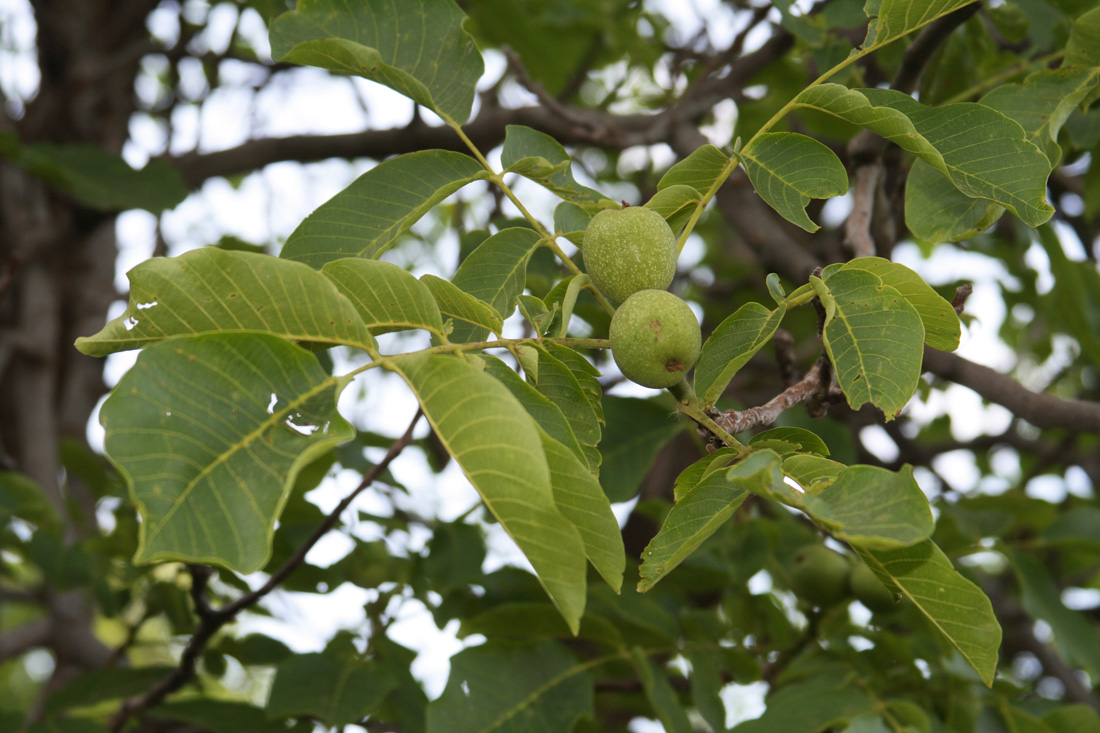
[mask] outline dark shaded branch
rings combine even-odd
[[[339,518],[357,496],[377,479],[412,441],[413,432],[422,414],[419,409],[403,435],[392,444],[383,459],[368,472],[357,487],[345,497],[289,559],[271,575],[263,586],[218,609],[210,607],[205,592],[211,570],[203,566],[192,566],[192,598],[195,604],[199,622],[186,647],[176,668],[143,694],[126,700],[109,722],[110,731],[119,731],[135,715],[162,702],[167,696],[181,688],[195,676],[196,664],[212,637],[243,610],[254,604],[274,590],[303,563],[307,554],[325,534],[337,524]]]
[[[16,627],[0,634],[0,661],[18,656],[36,647],[47,645],[51,637],[51,622],[47,619],[39,619]]]
[[[923,369],[943,378],[972,389],[988,401],[1001,405],[1009,410],[1015,415],[1040,428],[1059,429],[1100,434],[1100,403],[1071,399],[1064,399],[1046,394],[1033,392],[1010,378],[988,367],[971,362],[954,354],[925,347]]]

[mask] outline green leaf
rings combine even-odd
[[[961,335],[960,321],[951,303],[937,293],[914,271],[903,265],[879,257],[865,257],[852,260],[837,269],[857,269],[869,272],[880,278],[884,284],[894,288],[914,307],[923,324],[926,344],[941,351],[953,351],[958,348]],[[822,277],[827,284],[832,273],[827,267]]]
[[[1100,733],[1100,716],[1091,708],[1082,704],[1060,705],[1042,716],[1042,722],[1048,726],[1052,731],[1072,731],[1076,733]]]
[[[11,518],[16,517],[32,523],[45,530],[57,530],[61,527],[60,519],[42,488],[26,475],[11,471],[1,471],[0,476],[0,526],[6,526]]]
[[[786,305],[780,305],[773,311],[756,302],[745,304],[716,327],[704,344],[695,368],[694,383],[695,390],[709,406],[719,399],[733,377],[774,335],[786,312]]]
[[[929,538],[934,528],[934,522],[928,500],[913,478],[912,467],[907,465],[897,472],[878,467],[858,465],[848,467],[825,489],[813,494],[807,494],[802,500],[802,507],[816,522],[829,530],[834,536],[851,544],[874,549],[885,549],[916,544]]]
[[[912,305],[894,288],[884,284],[878,276],[863,270],[839,270],[830,276],[827,286],[835,307],[828,315],[824,331],[824,341],[839,383],[852,409],[858,409],[868,401],[883,411],[888,420],[893,419],[913,395],[920,375],[923,356],[924,332],[920,317]]]
[[[554,212],[554,228],[556,234],[566,235],[572,243],[580,247],[583,241],[583,234],[592,216],[582,207],[568,201],[563,201],[556,206]]]
[[[734,733],[820,733],[828,729],[841,726],[855,718],[874,709],[876,702],[869,694],[843,674],[822,674],[780,688],[767,698],[765,712],[760,718],[742,723],[730,730]]]
[[[621,532],[608,500],[595,476],[588,469],[588,465],[561,443],[540,430],[556,503],[559,510],[580,532],[588,559],[612,589],[620,592],[625,568],[625,552]]]
[[[0,155],[67,194],[84,206],[98,211],[113,212],[131,209],[144,209],[155,214],[174,207],[185,199],[189,191],[181,176],[171,164],[163,161],[153,161],[136,171],[120,156],[97,145],[77,143],[65,145],[46,143],[21,144],[10,132],[0,132]]]
[[[677,184],[660,189],[644,206],[658,212],[665,218],[673,232],[679,234],[698,206],[702,203],[702,196],[693,186]]]
[[[814,108],[871,130],[893,141],[944,175],[965,197],[986,199],[1006,207],[1031,226],[1036,226],[1049,218],[1054,209],[1045,202],[1045,180],[1050,171],[1050,163],[1028,138],[1018,122],[984,104],[960,103],[931,108],[898,91],[877,89],[848,89],[838,84],[823,84],[805,91],[796,100],[797,105]]]
[[[1093,363],[1100,363],[1100,339],[1096,338],[1100,330],[1100,275],[1094,263],[1089,260],[1077,262],[1068,259],[1056,231],[1048,224],[1038,229],[1038,239],[1048,257],[1051,271],[1055,278],[1056,285],[1044,296],[1040,296],[1040,303],[1054,329],[1065,332],[1076,340],[1087,360]]]
[[[173,338],[146,348],[103,405],[100,420],[106,431],[105,450],[125,478],[142,519],[135,563],[175,560],[222,565],[246,574],[262,568],[269,557],[274,524],[300,469],[326,451],[354,436],[354,429],[336,411],[336,400],[347,380],[326,375],[314,355],[278,337],[264,334],[221,333]]]
[[[578,361],[588,364],[585,358],[567,348],[545,341],[535,345],[539,355],[538,378],[536,382],[529,377],[529,382],[534,381],[534,387],[561,410],[581,446],[590,470],[596,474],[600,465],[600,455],[596,447],[600,443],[601,433],[602,412],[599,408],[601,393],[600,386],[591,373],[578,368]],[[567,363],[561,359],[570,358],[570,353],[576,356]]]
[[[330,0],[299,0],[296,10],[280,15],[271,25],[270,36],[273,59],[318,67],[360,76],[385,85],[439,114],[460,124],[469,120],[476,84],[484,71],[484,64],[471,36],[463,28],[465,17],[452,0],[403,0],[398,4],[381,0],[365,0],[351,4]]]
[[[1004,84],[997,87],[983,97],[981,103],[999,111],[1020,124],[1027,134],[1027,138],[1042,150],[1047,157],[1052,168],[1060,162],[1062,151],[1057,142],[1059,132],[1072,113],[1095,89],[1100,78],[1100,68],[1082,67],[1043,70],[1029,75],[1022,83]]]
[[[906,225],[918,240],[931,243],[958,241],[971,238],[984,231],[994,224],[1004,212],[1004,207],[979,198],[968,197],[956,188],[950,179],[940,173],[923,160],[917,160],[912,167],[906,182],[905,199],[905,213]]]
[[[451,671],[443,695],[429,705],[427,730],[431,733],[480,733],[518,731],[529,733],[555,733],[571,730],[580,718],[594,716],[593,680],[587,665],[579,664],[571,653],[555,642],[543,641],[534,643],[491,640],[482,645],[463,650],[451,658]]]
[[[739,154],[754,188],[764,201],[786,219],[809,232],[816,232],[820,227],[810,220],[805,210],[811,198],[828,198],[846,193],[848,189],[848,180],[843,164],[831,150],[819,141],[800,134],[783,132],[757,135]]]
[[[526,269],[529,258],[542,241],[540,235],[532,229],[515,227],[503,230],[485,240],[462,262],[451,281],[454,286],[490,305],[503,319],[507,319],[515,310],[518,297],[522,292],[526,283]],[[485,330],[471,326],[466,322],[456,324],[449,338],[453,342],[460,343],[483,340],[485,336]]]
[[[303,262],[317,270],[328,262],[349,257],[376,258],[392,245],[413,224],[445,198],[469,183],[487,178],[488,174],[476,160],[463,154],[440,150],[426,150],[401,155],[380,163],[317,209],[296,228],[283,247],[280,258]]]
[[[726,709],[719,694],[724,685],[719,664],[719,653],[715,650],[693,645],[688,647],[687,654],[691,669],[692,703],[706,722],[715,730],[726,730]]]
[[[815,453],[824,456],[829,456],[829,449],[823,440],[815,433],[807,429],[796,427],[778,427],[761,432],[751,438],[748,445],[753,446],[765,441],[778,440],[793,444],[802,452]]]
[[[642,682],[649,703],[667,733],[690,733],[694,730],[688,718],[686,711],[680,703],[676,692],[672,687],[665,674],[649,657],[641,647],[635,646],[631,648],[631,660],[638,675]]]
[[[483,354],[479,356],[485,365],[486,372],[502,383],[523,406],[544,432],[550,437],[571,451],[578,460],[586,462],[585,454],[569,423],[557,405],[525,381],[501,360],[495,357]]]
[[[1100,550],[1100,509],[1089,506],[1078,506],[1071,511],[1059,514],[1057,519],[1045,527],[1039,536],[1042,542],[1053,545],[1082,549],[1095,552]]]
[[[353,304],[326,277],[304,265],[264,255],[206,247],[173,258],[150,258],[130,271],[130,301],[126,311],[93,336],[78,339],[75,346],[89,356],[102,356],[122,350],[141,348],[173,336],[230,331],[275,334],[294,341],[352,345],[362,349],[374,349],[374,341]]]
[[[807,494],[818,494],[829,485],[848,467],[843,464],[814,454],[798,454],[785,456],[783,460],[783,471],[801,485]]]
[[[871,10],[874,6],[869,2],[867,13],[872,19],[863,48],[883,45],[903,36],[943,16],[967,5],[976,0],[881,0],[876,13]]]
[[[978,587],[957,572],[950,561],[933,541],[928,540],[913,546],[890,550],[879,550],[853,546],[857,553],[883,581],[889,581],[918,608],[973,668],[986,685],[992,685],[996,669],[1001,638],[1001,630],[989,600]]]
[[[420,280],[427,288],[435,300],[438,308],[442,315],[457,319],[481,329],[486,329],[499,336],[503,326],[503,319],[490,305],[465,292],[450,282],[432,275],[423,275]]]
[[[60,689],[53,693],[46,699],[45,711],[50,715],[74,708],[99,705],[109,700],[123,698],[138,694],[148,689],[176,670],[174,667],[152,667],[124,668],[107,668],[89,671],[69,681]]]
[[[606,422],[599,447],[601,459],[600,483],[611,502],[626,502],[637,493],[640,483],[647,474],[662,446],[683,429],[682,423],[674,417],[671,404],[663,398],[647,399],[607,396],[602,399]]]
[[[1068,42],[1065,48],[1065,57],[1064,61],[1065,65],[1100,66],[1100,8],[1095,8],[1077,17],[1073,23]]]
[[[552,337],[565,338],[567,334],[569,324],[578,298],[584,287],[590,283],[590,279],[587,273],[568,277],[558,283],[547,296],[546,305],[551,309],[556,305],[558,306],[549,322],[544,333]]]
[[[677,501],[665,519],[660,530],[643,552],[637,591],[644,592],[650,589],[693,552],[708,538],[724,525],[751,492],[764,493],[783,480],[776,454],[767,452],[760,452],[751,455],[726,471],[730,458],[729,454],[716,454],[697,461],[677,479]]]
[[[547,593],[575,634],[585,605],[585,555],[583,541],[577,529],[557,510],[549,470],[537,426],[520,404],[502,384],[469,362],[452,356],[417,354],[393,359],[391,368],[402,376],[415,393],[438,438],[477,490],[488,508],[528,558]]]
[[[516,173],[542,185],[566,201],[573,203],[590,213],[614,205],[613,201],[598,191],[580,185],[575,179],[571,171],[571,159],[565,149],[553,137],[528,127],[508,124],[501,160],[505,173]]]
[[[1033,617],[1049,624],[1059,653],[1070,665],[1082,668],[1092,676],[1100,675],[1100,638],[1095,627],[1086,616],[1065,606],[1061,598],[1061,591],[1048,570],[1031,554],[1006,547],[1002,549],[1015,571],[1021,587],[1021,602],[1025,610]]]
[[[662,176],[657,186],[659,191],[676,186],[684,185],[695,189],[700,196],[705,195],[718,180],[731,161],[723,152],[713,145],[707,144],[697,149],[685,158],[677,162]]]
[[[284,733],[288,730],[285,721],[268,720],[262,709],[244,703],[210,699],[176,700],[153,708],[149,714],[159,719],[189,723],[211,733],[240,733],[245,730],[251,733]],[[300,727],[296,726],[293,730],[300,731]]]
[[[376,260],[348,258],[327,263],[322,269],[322,274],[334,283],[339,291],[353,304],[364,324],[376,334],[405,329],[425,329],[438,336],[443,335],[443,324],[438,306],[430,290],[410,273],[393,264]]]
[[[397,682],[373,661],[360,657],[347,635],[338,635],[322,653],[292,655],[278,666],[267,701],[266,712],[270,718],[303,717],[316,718],[331,726],[342,726],[357,723],[377,707]]]

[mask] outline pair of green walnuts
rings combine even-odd
[[[831,606],[851,596],[875,613],[888,613],[899,608],[900,604],[892,593],[866,564],[860,562],[853,566],[847,557],[822,545],[810,545],[799,550],[794,556],[788,571],[791,590],[802,599],[813,605],[823,607]]]
[[[625,377],[643,386],[659,389],[677,385],[699,358],[701,347],[701,330],[695,315],[684,301],[667,291],[675,274],[677,256],[676,237],[663,217],[656,211],[643,207],[603,210],[593,217],[585,231],[582,248],[586,270],[594,285],[613,302],[620,303],[611,321],[609,336],[613,358]]]

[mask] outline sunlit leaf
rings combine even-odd
[[[920,317],[912,305],[895,289],[870,272],[855,269],[839,271],[830,276],[827,286],[835,305],[826,320],[824,342],[834,366],[836,377],[851,407],[856,409],[868,402],[882,410],[888,419],[893,419],[913,395],[920,375],[923,353],[924,332]]]
[[[678,234],[683,228],[696,208],[702,201],[700,193],[694,188],[687,185],[677,184],[660,189],[649,201],[645,203],[645,207],[655,210],[665,218],[673,232]]]
[[[660,530],[644,551],[638,586],[640,592],[647,591],[692,553],[727,521],[750,493],[764,493],[783,480],[776,454],[761,452],[752,455],[725,471],[731,458],[726,454],[705,457],[692,466],[702,466],[702,473],[693,470],[694,486],[687,482],[683,474],[677,481],[677,500],[665,519]]]
[[[415,328],[425,329],[437,335],[442,335],[443,325],[438,306],[430,290],[410,273],[393,264],[376,260],[348,258],[327,263],[322,269],[322,274],[334,283],[339,290],[355,307],[366,326],[376,333]]]
[[[316,269],[331,261],[349,257],[376,258],[392,245],[411,226],[438,203],[470,182],[486,178],[488,174],[477,161],[467,155],[441,150],[425,150],[398,156],[377,165],[317,209],[298,226],[284,244],[280,257],[303,262]]]
[[[347,380],[326,375],[312,354],[278,337],[264,334],[217,333],[173,338],[146,348],[103,406],[100,420],[106,431],[105,450],[126,479],[142,519],[136,563],[172,560],[218,564],[246,573],[261,569],[269,556],[273,527],[300,469],[322,453],[354,436],[354,429],[336,412],[336,399]]]
[[[594,705],[593,680],[587,666],[579,663],[569,651],[553,641],[523,642],[491,640],[482,645],[462,650],[451,658],[451,671],[443,695],[428,706],[428,733],[502,733],[521,730],[527,733],[556,733],[572,729],[581,717],[592,718]]]
[[[576,528],[558,512],[545,455],[536,424],[507,389],[495,379],[460,357],[419,354],[395,358],[392,366],[412,388],[441,443],[455,459],[488,508],[528,558],[548,594],[575,634],[585,605],[585,557],[583,541]]]
[[[992,685],[997,663],[1002,631],[989,600],[977,586],[958,573],[934,541],[928,540],[912,546],[890,550],[875,550],[855,546],[856,553],[881,577],[888,580],[913,603],[959,652],[987,685]]]
[[[430,275],[423,275],[420,280],[427,288],[435,300],[441,314],[467,323],[477,328],[492,332],[499,335],[503,326],[503,319],[490,305],[463,291],[449,281]]]
[[[751,302],[744,305],[718,325],[704,344],[695,369],[694,384],[696,393],[708,404],[712,404],[719,399],[733,377],[774,335],[786,312],[786,307],[781,305],[772,311],[758,303]]]
[[[911,465],[896,472],[879,467],[858,465],[845,468],[827,488],[805,496],[802,500],[802,508],[837,538],[864,547],[884,549],[915,544],[929,538],[935,525],[928,500],[914,479]]]
[[[708,144],[698,148],[689,155],[672,166],[658,182],[658,191],[680,185],[689,186],[697,191],[701,196],[707,193],[728,167],[730,159],[715,146]]]
[[[848,181],[844,166],[834,153],[822,143],[806,136],[794,133],[766,133],[755,137],[740,153],[744,167],[754,188],[764,201],[786,219],[809,232],[816,232],[820,227],[810,220],[805,210],[811,198],[823,199],[844,194],[848,189]]]
[[[506,172],[516,173],[539,183],[565,200],[574,204],[589,212],[615,205],[613,201],[600,192],[581,185],[575,179],[571,171],[571,159],[565,149],[553,137],[528,127],[517,125],[508,125],[501,160]]]
[[[864,48],[874,45],[881,45],[901,37],[945,15],[969,4],[976,0],[881,0],[881,3],[867,5],[867,12],[872,18]],[[877,11],[871,10],[877,6]]]
[[[76,340],[77,348],[91,356],[103,356],[117,351],[140,348],[172,336],[223,331],[270,333],[292,340],[328,344],[344,344],[373,349],[373,341],[354,305],[327,279],[310,267],[264,255],[205,247],[174,258],[150,258],[130,271],[130,301],[126,311],[93,336]]]
[[[934,290],[915,272],[903,265],[879,257],[863,257],[852,260],[835,269],[858,269],[873,273],[881,279],[883,283],[894,288],[914,307],[921,319],[925,334],[925,343],[934,348],[944,351],[953,351],[958,347],[961,336],[961,325],[953,305]],[[831,265],[825,271],[822,276],[827,284],[835,266]]]
[[[297,8],[276,18],[270,29],[272,56],[276,60],[316,66],[338,72],[361,76],[385,85],[439,114],[462,124],[469,118],[477,83],[485,68],[473,38],[463,28],[465,17],[452,0],[404,0],[397,4],[383,0],[364,0],[351,4],[330,0],[299,0]]]
[[[529,258],[542,241],[540,235],[532,229],[516,227],[505,229],[486,239],[462,262],[451,281],[454,286],[493,307],[502,319],[506,319],[515,311],[517,299],[526,285],[526,269]],[[456,323],[449,340],[458,343],[481,340],[485,337],[485,331],[464,323]]]
[[[559,510],[579,531],[584,543],[586,556],[607,583],[617,592],[621,589],[626,559],[621,532],[608,500],[595,476],[590,472],[587,464],[561,443],[540,430],[555,499]]]

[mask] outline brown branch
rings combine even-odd
[[[325,534],[337,524],[339,518],[357,496],[377,479],[412,441],[413,431],[423,413],[418,409],[403,435],[392,444],[381,461],[370,469],[356,488],[345,497],[289,559],[271,575],[263,586],[240,597],[235,601],[218,609],[210,608],[205,592],[207,581],[211,573],[210,569],[202,566],[192,566],[193,580],[191,595],[196,607],[199,623],[182,654],[178,666],[144,693],[125,701],[109,723],[109,731],[120,731],[133,716],[160,703],[169,695],[181,688],[194,677],[197,662],[214,634],[235,618],[237,614],[260,600],[274,590],[303,563],[307,554]]]
[[[830,371],[827,360],[819,359],[802,380],[788,388],[764,405],[750,408],[742,411],[728,410],[714,418],[718,425],[730,433],[734,434],[759,427],[765,427],[772,424],[784,412],[797,404],[808,401],[829,385],[825,381]]]
[[[875,242],[871,234],[872,217],[880,183],[884,176],[884,168],[881,161],[858,166],[855,172],[855,183],[853,187],[853,198],[852,209],[846,222],[844,243],[848,248],[854,258],[875,256],[876,252]]]
[[[1015,415],[1040,428],[1065,430],[1100,434],[1100,403],[1071,399],[1065,399],[1046,394],[1033,392],[1012,379],[988,367],[971,362],[957,355],[925,347],[923,369],[927,371],[973,390],[987,400],[1005,407]]]

